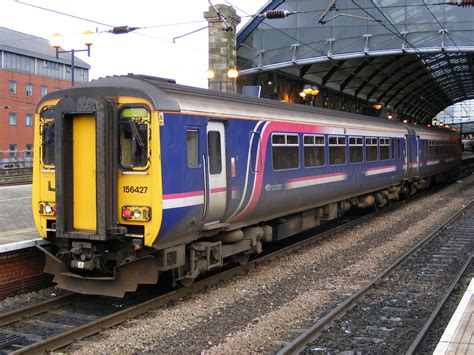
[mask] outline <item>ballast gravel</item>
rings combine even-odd
[[[205,290],[103,332],[99,335],[82,340],[63,350],[75,354],[146,353],[198,353],[213,354],[259,352],[275,352],[347,297],[356,291],[383,269],[431,231],[449,215],[474,198],[474,176],[470,176],[435,193],[409,202],[405,206],[383,214],[368,222],[363,223],[349,232],[338,233],[333,237],[323,240],[311,247],[276,259],[244,275]],[[15,306],[15,297],[7,301],[10,308]],[[0,310],[5,306],[6,300],[0,303]]]

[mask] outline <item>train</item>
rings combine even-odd
[[[175,283],[189,285],[200,275],[231,262],[244,263],[254,254],[261,253],[267,245],[339,217],[351,209],[380,207],[427,188],[431,183],[448,179],[456,175],[461,163],[461,143],[459,135],[451,129],[425,127],[344,112],[178,85],[173,80],[130,74],[101,78],[79,86],[52,92],[41,98],[35,114],[35,152],[33,168],[32,206],[35,223],[40,235],[50,242],[48,248],[42,248],[46,256],[45,272],[52,274],[59,288],[81,293],[119,297],[136,290],[139,284],[157,284],[166,272]]]

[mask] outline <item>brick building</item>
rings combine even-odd
[[[50,45],[48,40],[23,33],[0,27],[0,168],[4,167],[1,162],[7,159],[32,155],[33,143],[33,123],[35,107],[40,98],[50,91],[71,86],[71,54],[61,54],[59,59],[56,59],[55,50]],[[75,57],[75,81],[79,84],[88,80],[90,66],[84,62]]]

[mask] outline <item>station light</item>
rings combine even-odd
[[[61,34],[57,33],[54,33],[50,38],[50,45],[55,48],[58,49],[60,48],[63,42],[63,38]]]
[[[63,44],[63,36],[58,33],[54,33],[50,38],[49,44],[55,49],[56,53],[56,58],[59,59],[59,54],[67,53],[71,53],[71,86],[74,86],[75,80],[74,82],[75,68],[75,52],[87,52],[88,57],[90,57],[90,48],[93,43],[95,33],[91,31],[85,31],[82,35],[83,42],[86,46],[86,49],[82,49],[60,50]]]
[[[206,78],[209,80],[213,79],[215,77],[215,73],[212,69],[208,69],[206,72]]]
[[[235,79],[239,76],[239,72],[234,68],[232,68],[228,70],[227,75],[229,79]]]
[[[382,107],[383,106],[379,103],[375,103],[371,106],[376,110],[380,110]]]

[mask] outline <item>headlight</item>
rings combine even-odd
[[[123,206],[122,209],[122,217],[124,220],[137,221],[150,221],[151,219],[151,208],[147,206]]]

